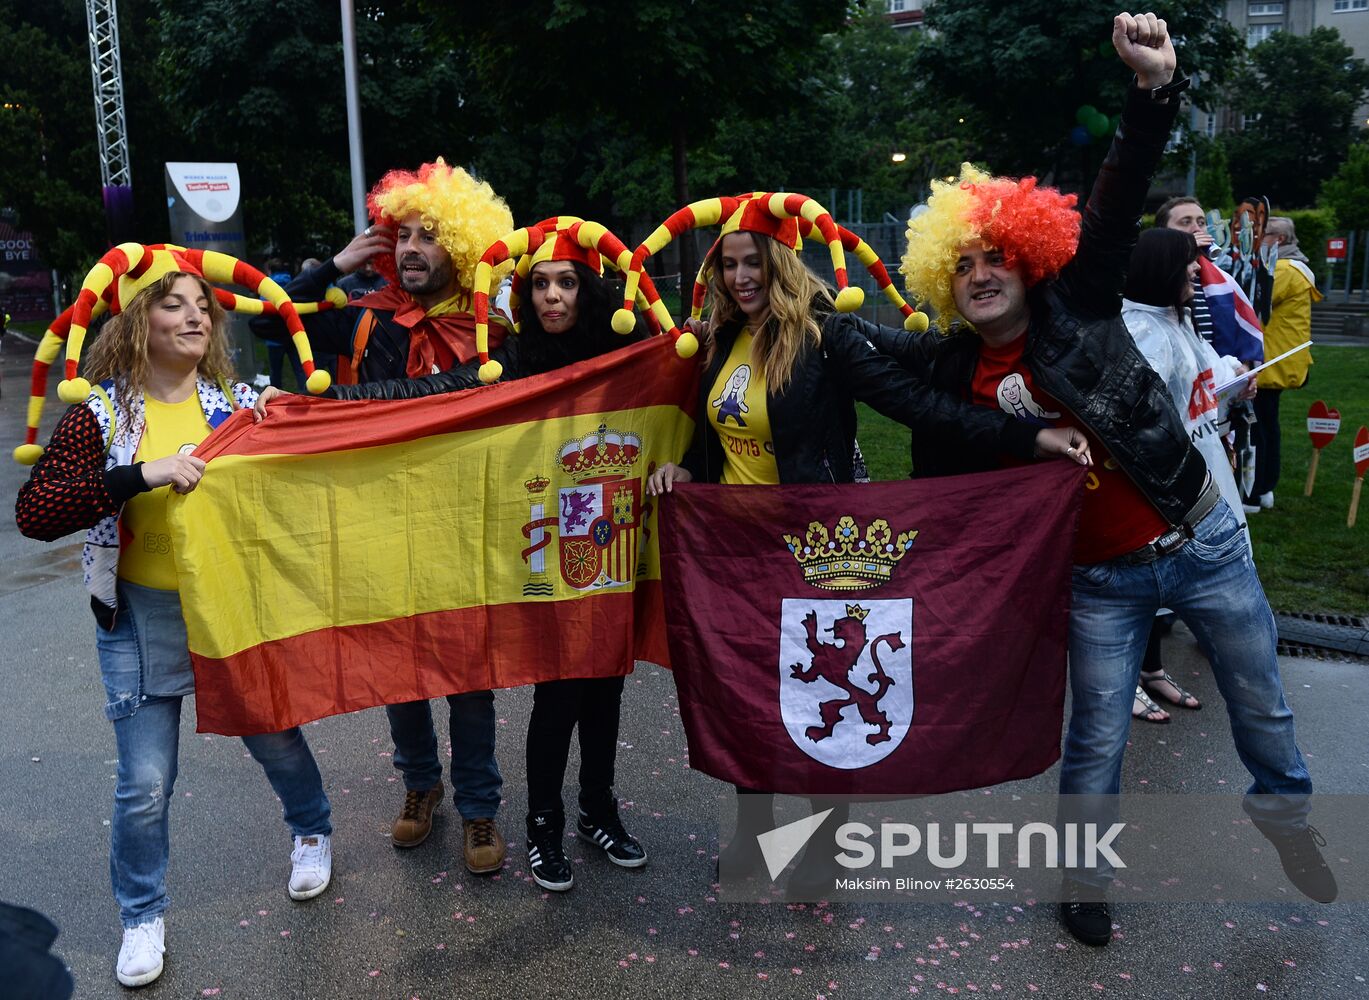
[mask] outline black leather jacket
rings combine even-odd
[[[767,407],[780,483],[841,483],[853,481],[852,457],[856,428],[855,400],[860,400],[887,416],[913,428],[914,440],[931,437],[950,442],[952,447],[970,450],[987,463],[1005,452],[1027,459],[1033,456],[1037,429],[1004,414],[963,402],[952,394],[930,392],[923,382],[874,349],[869,338],[880,328],[854,315],[831,312],[822,317],[821,347],[805,347],[796,361],[792,379],[783,392],[767,394]],[[724,467],[723,443],[709,422],[711,389],[742,327],[734,322],[716,330],[718,347],[700,382],[698,417],[694,442],[681,464],[699,481],[718,482]]]
[[[1209,476],[1205,461],[1192,444],[1163,382],[1140,355],[1120,315],[1121,291],[1150,180],[1159,163],[1178,110],[1178,103],[1158,104],[1133,86],[1129,91],[1121,123],[1083,212],[1078,253],[1056,279],[1037,286],[1029,295],[1031,314],[1023,360],[1036,384],[1065,407],[1100,440],[1142,492],[1171,524],[1180,526],[1202,497]],[[875,345],[934,387],[968,399],[979,355],[980,338],[967,328],[917,334],[879,328]],[[915,477],[983,471],[998,464],[938,436],[913,435],[912,450]]]

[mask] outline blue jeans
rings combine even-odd
[[[1212,665],[1214,677],[1226,704],[1237,752],[1253,779],[1244,806],[1253,819],[1270,827],[1296,829],[1305,826],[1313,784],[1295,740],[1293,716],[1286,704],[1277,662],[1275,622],[1255,570],[1244,533],[1224,500],[1197,527],[1193,538],[1182,548],[1149,564],[1127,564],[1123,559],[1074,567],[1069,642],[1072,705],[1060,776],[1061,795],[1113,796],[1119,792],[1123,757],[1132,721],[1131,709],[1139,671],[1156,610],[1168,606],[1189,626]],[[1106,882],[1109,871],[1079,874],[1080,881]]]
[[[169,904],[164,880],[169,857],[169,809],[178,768],[178,739],[183,696],[162,696],[145,693],[149,676],[160,676],[153,690],[166,690],[167,672],[145,662],[136,627],[133,614],[122,608],[111,631],[97,627],[97,642],[101,672],[108,699],[105,711],[114,726],[118,759],[110,859],[111,882],[125,929],[160,916]],[[330,807],[317,766],[299,727],[284,732],[247,737],[242,742],[261,765],[284,808],[284,819],[295,836],[331,835]],[[184,648],[184,622],[178,639]]]
[[[495,756],[495,716],[493,691],[486,690],[446,696],[450,709],[451,763],[455,806],[465,820],[494,818],[501,802],[502,779]],[[406,789],[424,791],[437,787],[441,780],[442,771],[430,702],[425,700],[386,706],[394,749],[393,765],[402,772]]]

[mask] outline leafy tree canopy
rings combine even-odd
[[[1279,31],[1250,51],[1250,63],[1237,78],[1230,94],[1233,107],[1246,115],[1246,127],[1224,139],[1239,194],[1264,194],[1277,204],[1294,206],[1311,205],[1322,182],[1332,175],[1346,156],[1357,130],[1355,115],[1369,88],[1369,67],[1361,60],[1352,58],[1352,51],[1334,28],[1320,26],[1305,37]]]

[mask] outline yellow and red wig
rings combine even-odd
[[[440,156],[435,162],[423,164],[417,171],[393,170],[386,173],[368,196],[367,203],[371,217],[377,223],[395,227],[414,214],[419,214],[425,229],[435,230],[437,241],[450,256],[462,291],[469,297],[473,289],[475,270],[486,248],[514,228],[512,212],[486,182],[479,181],[462,169],[449,166]],[[393,253],[375,257],[376,269],[393,283],[397,278]]]
[[[930,304],[936,311],[943,331],[957,320],[964,322],[955,305],[951,283],[963,246],[977,242],[1001,251],[1008,267],[1019,269],[1028,288],[1059,273],[1075,254],[1079,240],[1080,220],[1075,194],[1066,195],[1053,188],[1039,186],[1037,179],[996,177],[965,162],[958,178],[950,182],[934,181],[926,210],[910,219],[907,228],[907,248],[900,267],[908,289],[919,305]]]

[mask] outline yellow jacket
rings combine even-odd
[[[1311,305],[1323,298],[1316,288],[1310,268],[1300,262],[1281,259],[1276,262],[1272,298],[1271,315],[1264,332],[1264,356],[1272,359],[1311,338]],[[1310,348],[1299,352],[1261,372],[1258,377],[1258,388],[1263,389],[1297,389],[1305,383],[1312,360]]]

